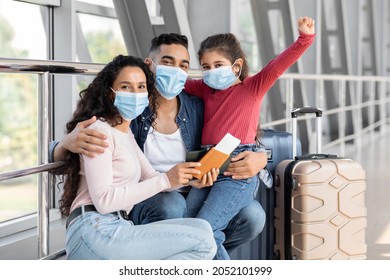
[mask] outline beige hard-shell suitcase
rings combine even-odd
[[[367,224],[367,211],[365,205],[365,192],[366,188],[365,173],[360,164],[350,159],[330,155],[320,154],[321,140],[320,134],[322,110],[317,108],[305,107],[293,110],[292,114],[293,120],[293,138],[296,138],[297,115],[309,113],[315,113],[317,118],[317,154],[310,155],[282,161],[276,168],[275,183],[276,198],[275,213],[275,259],[302,259],[306,260],[325,259],[366,259],[367,246],[365,239],[365,235]]]

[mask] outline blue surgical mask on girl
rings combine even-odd
[[[235,76],[235,75],[232,69],[232,68],[234,64],[231,66],[223,66],[209,70],[203,71],[203,81],[210,87],[214,89],[221,90],[227,89],[228,88],[239,78],[240,74],[239,72],[238,76]],[[240,71],[241,73],[241,68]]]
[[[122,118],[128,121],[130,121],[134,119],[141,114],[148,105],[149,105],[148,92],[136,93],[131,92],[115,91],[111,88],[115,92],[116,96],[115,97],[114,104],[117,108]]]
[[[160,93],[165,99],[170,100],[176,97],[183,89],[185,83],[187,79],[187,73],[179,67],[175,67],[163,65],[156,65],[152,59],[152,63],[156,66],[156,79],[155,77],[156,82],[155,86]]]

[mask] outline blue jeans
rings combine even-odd
[[[240,210],[238,214],[233,217],[223,232],[225,233],[225,240],[223,245],[228,253],[230,253],[242,245],[255,239],[262,231],[264,227],[266,219],[266,214],[260,203],[254,199],[249,205]]]
[[[216,251],[216,247],[210,226],[206,221],[199,219],[193,219],[187,218],[166,220],[145,225],[134,225],[131,221],[127,221],[115,214],[107,214],[103,215],[96,212],[86,212],[71,222],[67,230],[66,252],[69,259],[74,260],[78,259],[91,260],[105,260],[109,259],[114,260],[158,260],[168,259],[177,260],[212,259]]]
[[[227,251],[224,245],[226,239],[225,230],[233,218],[243,209],[248,206],[254,201],[259,185],[259,178],[257,175],[247,179],[239,180],[235,180],[230,177],[219,175],[211,188],[204,188],[200,189],[192,188],[187,197],[187,217],[194,217],[204,219],[209,222],[212,227],[217,245],[217,253],[214,259],[230,259]],[[255,145],[240,145],[232,154],[233,156],[246,150],[254,149]],[[262,219],[262,228],[266,219]],[[262,218],[266,217],[263,214]],[[261,219],[261,216],[257,218]]]
[[[129,215],[131,220],[137,225],[146,224],[153,222],[169,219],[186,217],[187,213],[186,197],[186,193],[183,194],[175,191],[173,192],[162,192],[134,206]],[[223,244],[225,248],[229,253],[240,246],[256,238],[261,232],[265,223],[265,213],[262,207],[258,201],[253,198],[249,205],[240,210],[238,214],[231,219],[224,231],[226,239]]]

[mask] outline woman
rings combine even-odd
[[[67,131],[71,132],[80,121],[96,116],[98,120],[90,126],[104,133],[107,137],[108,148],[100,155],[93,157],[70,153],[67,155],[63,196],[60,201],[61,214],[68,217],[66,251],[69,259],[212,259],[217,250],[209,223],[199,219],[173,219],[144,225],[134,226],[127,215],[134,205],[162,191],[170,190],[187,183],[192,176],[187,175],[198,173],[193,169],[198,163],[186,163],[181,165],[185,172],[176,167],[164,173],[158,173],[153,169],[136,143],[129,129],[130,122],[140,114],[149,103],[155,101],[156,96],[153,75],[141,59],[130,56],[119,55],[102,70],[88,87],[80,93],[80,99],[72,119],[67,125]]]

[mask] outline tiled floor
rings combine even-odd
[[[368,250],[367,259],[374,260],[385,259],[390,260],[390,145],[389,132],[381,137],[377,135],[373,137],[363,145],[363,149],[358,153],[359,157],[358,162],[360,162],[366,171],[367,182],[366,201],[368,216],[368,225],[366,235]]]

